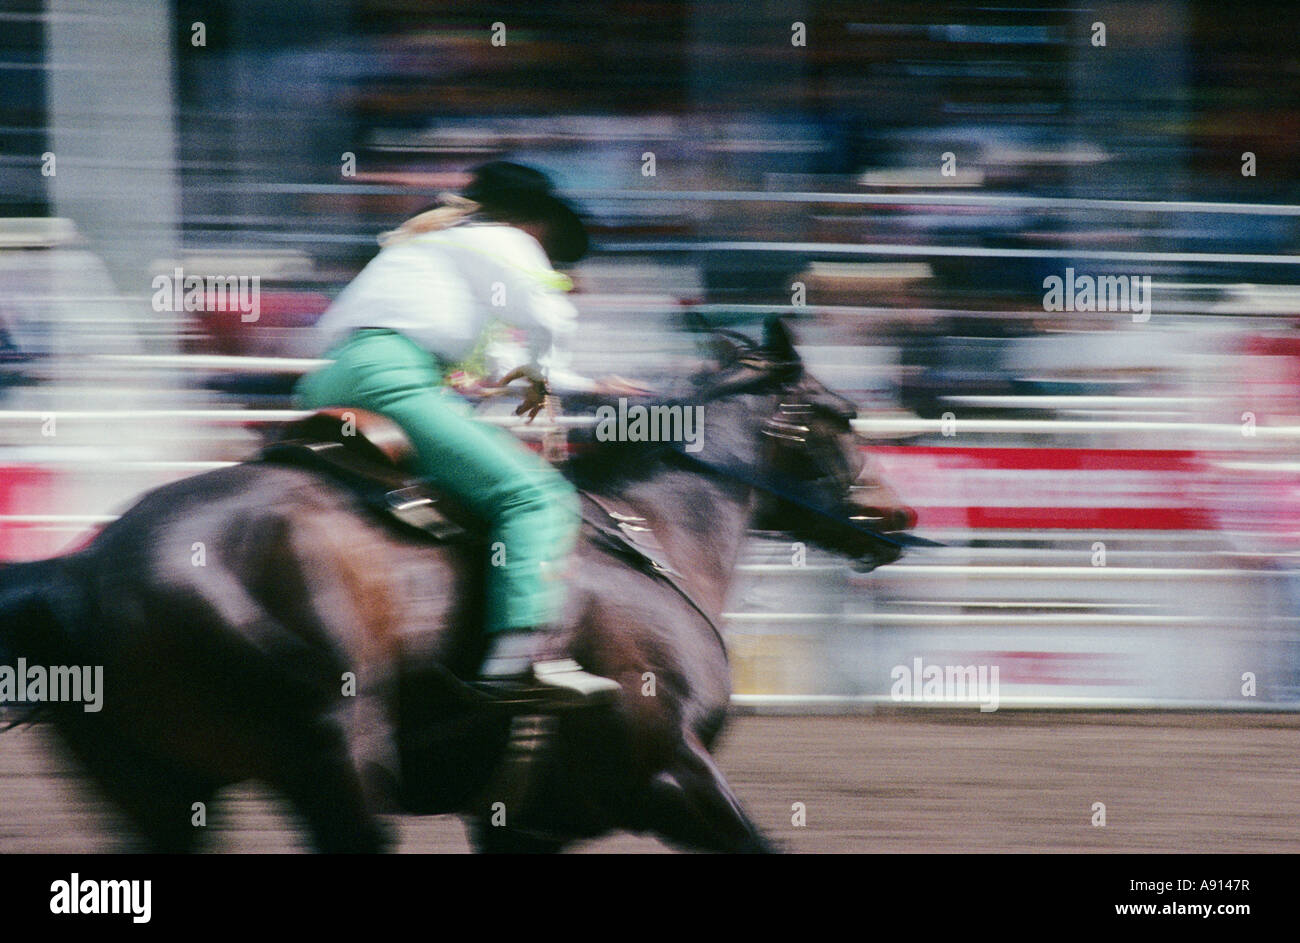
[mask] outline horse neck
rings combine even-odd
[[[670,560],[689,584],[700,605],[715,619],[719,619],[732,583],[735,568],[753,512],[752,490],[747,484],[687,462],[662,459],[651,474],[627,487],[620,495],[645,517],[667,552]],[[705,404],[702,449],[694,456],[714,466],[752,468],[759,457],[754,417],[763,406],[762,398],[752,396]]]

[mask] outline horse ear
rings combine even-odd
[[[781,363],[797,363],[801,360],[795,349],[793,335],[783,320],[777,317],[769,317],[765,322],[764,326],[763,349],[774,360]]]
[[[695,311],[688,311],[682,316],[687,330],[704,336],[701,346],[706,352],[705,356],[717,362],[720,368],[728,367],[737,362],[745,351],[749,349],[750,342],[730,331],[715,330],[708,320]]]
[[[706,318],[694,310],[687,310],[683,316],[684,323],[689,332],[705,334],[711,332],[711,326]]]
[[[739,360],[743,352],[741,345],[726,336],[714,333],[709,336],[709,347],[711,355],[718,363],[719,367],[729,367]]]

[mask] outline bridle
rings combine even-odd
[[[832,481],[834,494],[848,494],[856,485],[857,476],[839,454],[815,466],[830,470],[820,478],[800,480],[777,474],[763,473],[752,467],[711,462],[679,448],[667,452],[676,462],[705,470],[716,476],[744,484],[834,525],[897,549],[908,547],[939,547],[943,544],[906,533],[887,534],[866,523],[866,518],[849,514],[839,507],[832,507],[804,496],[810,484],[821,490],[827,480]],[[775,448],[802,448],[815,459],[836,451],[835,446],[824,440],[811,440],[812,424],[818,412],[829,408],[806,401],[793,385],[787,384],[779,397],[777,407],[761,427],[761,434],[775,444]]]
[[[853,487],[857,477],[846,461],[842,461],[835,446],[824,439],[809,441],[818,407],[806,402],[786,402],[784,397],[779,401],[776,411],[763,424],[760,434],[772,440],[775,452],[785,449],[800,453],[813,461],[815,467],[827,469],[827,474],[811,481],[819,482],[831,479],[838,493],[846,493]]]

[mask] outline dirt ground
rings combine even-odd
[[[887,712],[855,717],[736,717],[720,749],[721,764],[751,813],[773,839],[790,852],[1300,852],[1300,715],[1035,713],[929,714]],[[47,729],[37,726],[0,733],[0,853],[115,851],[121,847],[114,815],[70,765]],[[270,853],[302,851],[292,820],[275,797],[254,787],[229,789],[209,818],[209,851]],[[458,819],[398,818],[402,852],[467,852],[469,848]],[[619,835],[578,847],[584,852],[658,852],[668,850],[655,840]],[[807,825],[792,825],[793,804],[803,803]],[[1105,804],[1105,827],[1092,825],[1097,802]]]

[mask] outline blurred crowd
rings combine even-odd
[[[1211,3],[1151,2],[1018,9],[914,3],[549,3],[520,7],[368,0],[326,2],[235,0],[97,4],[12,1],[0,52],[12,65],[4,81],[0,213],[10,217],[70,216],[88,249],[106,260],[113,289],[133,299],[145,295],[146,278],[172,259],[133,255],[121,245],[137,229],[170,229],[172,255],[181,263],[262,275],[264,317],[251,326],[203,312],[174,326],[186,350],[294,354],[293,330],[308,325],[375,250],[374,235],[461,181],[472,163],[503,154],[547,169],[590,213],[598,251],[580,274],[591,322],[617,326],[647,310],[695,307],[720,320],[744,323],[774,308],[807,323],[807,336],[895,351],[889,382],[898,405],[927,416],[942,413],[941,393],[1124,392],[1169,382],[1167,364],[1122,356],[1132,323],[1112,312],[1046,314],[1042,280],[1069,267],[1097,276],[1137,272],[1154,279],[1157,323],[1186,325],[1227,316],[1254,319],[1245,335],[1289,333],[1296,314],[1296,266],[1260,260],[1296,251],[1297,214],[1213,212],[1215,201],[1294,205],[1300,156],[1293,43],[1264,6],[1224,19]],[[150,155],[128,146],[102,169],[103,186],[161,160],[175,196],[166,219],[104,218],[92,189],[40,173],[41,156],[71,140],[62,175],[84,171],[48,62],[76,52],[92,72],[127,68],[109,45],[62,35],[47,13],[89,17],[168,18],[157,59],[171,70],[156,102],[169,105],[172,153]],[[1093,342],[1071,377],[1028,376],[1021,342],[1052,332],[1118,333],[1111,344]],[[0,354],[19,355],[41,314],[13,299],[0,303]],[[0,294],[30,298],[23,257],[0,266]],[[883,383],[862,376],[855,391],[868,396]],[[110,119],[129,133],[132,108]]]

